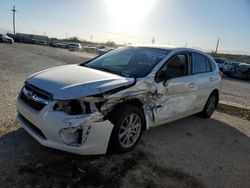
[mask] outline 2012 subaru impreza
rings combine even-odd
[[[118,152],[126,152],[134,148],[139,141],[144,131],[152,127],[198,113],[203,117],[207,118],[211,116],[219,101],[219,87],[221,79],[218,69],[214,60],[210,55],[193,49],[183,48],[175,48],[156,46],[128,46],[118,48],[82,64],[60,66],[39,72],[29,77],[22,88],[17,101],[17,120],[26,131],[41,144],[45,146],[83,155],[92,154],[104,154],[109,147]]]

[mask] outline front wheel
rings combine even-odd
[[[143,129],[145,125],[145,121],[144,116],[141,110],[133,105],[129,105],[125,104],[124,106],[121,106],[115,109],[110,116],[110,120],[114,125],[110,140],[110,145],[112,149],[116,152],[121,153],[127,152],[133,149],[138,143],[142,135]]]

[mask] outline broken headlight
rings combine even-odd
[[[60,101],[55,104],[53,108],[53,110],[57,111],[61,111],[66,113],[70,115],[76,115],[81,114],[86,112],[86,110],[85,105],[81,105],[80,101],[76,100],[71,100],[69,101]]]

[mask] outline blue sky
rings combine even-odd
[[[57,37],[62,38],[76,36],[83,39],[90,40],[91,34],[96,42],[111,40],[121,44],[130,42],[135,43],[150,43],[154,36],[156,44],[166,44],[179,46],[183,46],[187,43],[189,47],[200,48],[206,50],[214,50],[218,36],[220,40],[219,52],[244,53],[250,54],[250,0],[52,0],[1,0],[0,9],[0,31],[12,31],[12,14],[11,9],[14,4],[17,10],[16,17],[16,32],[24,32],[38,34],[45,34],[51,37]]]

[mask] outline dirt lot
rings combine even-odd
[[[43,147],[35,141],[21,128],[14,123],[15,113],[15,100],[25,78],[32,73],[43,69],[68,63],[74,63],[92,57],[92,54],[88,54],[41,46],[18,44],[10,45],[0,44],[0,94],[2,101],[0,108],[0,181],[1,187],[127,187],[250,187],[250,122],[233,116],[217,112],[210,119],[206,120],[193,116],[146,131],[143,137],[143,142],[132,152],[121,155],[111,154],[99,156],[78,156]],[[236,102],[249,105],[249,83],[227,79],[222,82],[222,99],[227,100],[234,98]]]
[[[220,94],[221,100],[222,100],[237,104],[250,108],[250,81],[241,80],[230,78],[224,78],[221,85],[221,96]]]

